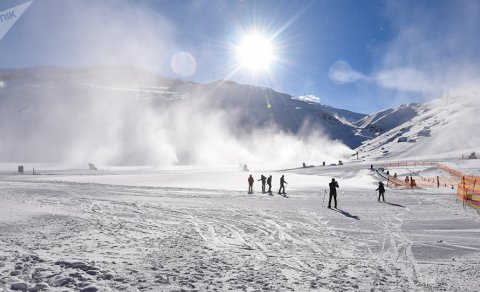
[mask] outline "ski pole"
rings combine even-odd
[[[322,207],[324,207],[325,198],[326,194],[326,190],[324,190],[324,194],[322,203]]]

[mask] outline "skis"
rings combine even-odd
[[[276,193],[280,196],[285,197],[283,198],[288,198],[288,194],[286,193]],[[273,197],[274,195],[274,193],[272,192],[261,192],[261,194],[266,194]],[[254,192],[247,192],[247,194],[254,194]],[[260,193],[259,191],[258,193]]]

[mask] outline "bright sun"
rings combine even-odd
[[[240,65],[254,72],[263,71],[267,71],[271,62],[274,57],[274,52],[272,42],[266,37],[256,33],[254,33],[245,36],[239,46],[236,47],[236,51],[238,60]]]

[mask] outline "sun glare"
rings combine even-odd
[[[274,51],[272,43],[268,38],[257,33],[253,33],[245,36],[240,44],[236,48],[237,57],[239,62],[240,66],[248,69],[254,72],[263,71],[267,71],[274,57]]]

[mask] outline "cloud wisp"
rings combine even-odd
[[[338,60],[330,67],[329,72],[329,76],[332,81],[338,84],[343,84],[360,81],[368,81],[370,78],[363,74],[357,71],[353,70],[348,62],[344,60]]]
[[[329,76],[332,81],[337,84],[342,84],[358,82],[367,82],[378,87],[405,93],[412,92],[421,94],[428,97],[434,97],[447,92],[454,92],[478,83],[480,79],[480,38],[478,38],[478,27],[480,27],[480,3],[476,1],[464,1],[460,2],[448,1],[434,7],[414,1],[405,1],[397,2],[391,1],[386,3],[385,11],[395,32],[394,37],[387,43],[382,45],[383,49],[379,52],[370,74],[362,73],[351,68],[348,62],[343,60],[337,61],[330,67]]]

